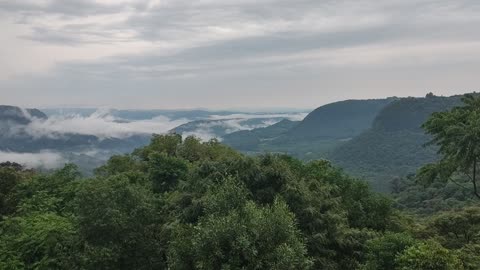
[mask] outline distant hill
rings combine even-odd
[[[239,131],[223,136],[222,142],[238,150],[243,151],[260,151],[262,143],[269,144],[269,142],[274,140],[283,135],[293,128],[298,125],[299,121],[293,121],[285,119],[275,124],[267,127],[250,130]]]
[[[394,178],[413,173],[421,166],[436,159],[436,149],[432,147],[424,147],[425,143],[429,141],[429,137],[422,130],[421,126],[433,112],[445,111],[461,104],[460,96],[446,97],[433,97],[423,98],[402,98],[391,103],[381,110],[373,122],[372,127],[360,135],[337,147],[327,156],[335,164],[355,175],[364,177],[372,182],[373,187],[381,191],[388,191],[390,187],[390,181]]]
[[[0,152],[13,153],[33,153],[52,152],[61,155],[65,163],[70,162],[74,162],[86,173],[90,173],[93,168],[99,166],[113,154],[120,154],[129,152],[138,147],[148,144],[151,134],[140,134],[121,139],[115,138],[101,138],[91,135],[68,133],[57,134],[53,133],[48,135],[36,136],[35,132],[26,132],[34,121],[41,121],[48,120],[47,115],[38,109],[24,109],[14,106],[0,105]]]
[[[253,115],[252,113],[251,118],[232,118],[209,120],[195,120],[179,126],[170,131],[183,135],[194,135],[202,139],[207,140],[211,138],[221,138],[228,134],[240,131],[246,131],[258,128],[266,127],[281,121],[286,117],[279,116],[271,117],[267,116],[263,117],[260,115]]]
[[[339,139],[350,138],[358,135],[369,128],[380,110],[396,99],[394,98],[388,98],[386,99],[356,100],[349,100],[332,103],[319,107],[306,116],[304,120],[289,131],[286,136],[290,139],[302,140],[311,139]]]
[[[34,117],[42,119],[46,119],[47,117],[44,113],[37,109],[22,109],[18,107],[5,105],[0,105],[0,122],[11,122],[19,124],[26,124],[30,123],[32,117]]]
[[[249,132],[245,131],[233,133],[223,137],[225,143],[238,150],[251,153],[266,152],[275,152],[286,153],[305,160],[324,158],[329,151],[346,140],[359,134],[371,127],[373,121],[380,110],[397,98],[389,98],[385,99],[357,100],[349,100],[337,102],[321,106],[310,113],[301,121],[297,123],[283,122],[265,129],[255,129]]]

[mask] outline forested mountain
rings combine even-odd
[[[212,138],[221,138],[229,134],[239,131],[258,129],[270,126],[285,119],[288,116],[276,115],[271,116],[265,115],[266,116],[258,115],[250,115],[244,118],[236,118],[234,113],[230,119],[229,117],[222,119],[207,119],[190,121],[171,130],[172,133],[180,134],[185,136],[194,135],[203,139],[208,140]]]
[[[258,128],[251,130],[247,130],[239,131],[232,133],[226,135],[222,137],[222,142],[238,150],[243,151],[257,152],[262,151],[262,147],[268,147],[271,141],[273,141],[281,136],[285,135],[286,133],[297,125],[298,125],[299,121],[291,121],[287,119],[283,120],[270,126],[262,128]]]
[[[287,133],[288,140],[328,139],[343,139],[353,137],[368,129],[377,115],[379,111],[383,109],[386,105],[395,100],[397,98],[388,98],[386,99],[356,100],[348,100],[327,104],[316,109],[306,116],[305,119]]]
[[[307,115],[303,120],[296,124],[287,123],[283,123],[279,126],[275,126],[271,129],[256,129],[249,132],[242,132],[234,133],[224,137],[224,143],[233,147],[238,150],[253,153],[271,152],[286,153],[305,160],[311,160],[319,158],[325,158],[328,152],[336,146],[368,129],[372,124],[375,117],[380,110],[396,98],[388,98],[386,99],[358,100],[349,100],[332,103],[319,107]],[[267,131],[272,133],[266,135],[259,135]]]
[[[358,176],[364,177],[372,182],[373,186],[378,190],[386,191],[390,190],[390,181],[397,177],[402,177],[415,172],[421,166],[436,159],[436,147],[424,147],[430,138],[425,133],[421,126],[433,112],[444,111],[461,104],[460,96],[440,97],[430,95],[424,98],[402,98],[391,103],[379,112],[374,121],[371,128],[349,141],[337,147],[328,157],[335,164]]]
[[[37,109],[22,109],[18,107],[5,105],[0,105],[0,121],[1,125],[7,124],[9,122],[17,124],[27,124],[31,122],[31,118],[34,117],[41,119],[44,119],[48,117],[44,113]]]

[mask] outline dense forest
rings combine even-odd
[[[375,118],[371,127],[363,133],[340,145],[328,154],[328,159],[338,166],[343,168],[353,175],[369,179],[376,191],[391,192],[390,185],[391,180],[400,177],[405,177],[415,172],[421,166],[438,159],[435,145],[425,146],[431,137],[422,129],[422,125],[432,113],[446,111],[461,104],[461,96],[442,97],[430,94],[423,98],[405,98],[399,99],[383,108]]]
[[[129,154],[113,156],[106,164],[96,169],[94,177],[82,177],[75,165],[70,164],[50,174],[40,173],[10,162],[0,164],[0,269],[281,269],[438,270],[480,270],[480,216],[477,165],[480,150],[476,142],[480,136],[480,98],[469,95],[463,98],[464,106],[433,114],[422,126],[431,137],[430,143],[437,145],[439,158],[421,168],[418,174],[395,179],[391,184],[392,197],[372,191],[368,183],[351,177],[325,160],[303,161],[283,154],[244,155],[214,139],[206,142],[176,134],[154,135],[149,145],[137,149]]]

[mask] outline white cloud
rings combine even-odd
[[[93,135],[102,138],[126,138],[134,135],[143,134],[164,133],[177,126],[186,123],[186,120],[171,120],[163,116],[159,116],[152,119],[133,121],[125,121],[115,118],[110,114],[109,110],[101,109],[88,116],[72,115],[54,115],[46,119],[35,119],[25,127],[22,127],[16,132],[23,131],[34,137],[57,137],[66,134],[72,134]]]
[[[68,0],[0,0],[0,44],[0,92],[9,103],[35,105],[26,98],[35,94],[43,105],[70,104],[119,106],[168,108],[265,106],[312,107],[343,98],[378,97],[407,94],[423,95],[427,88],[441,90],[441,94],[452,94],[477,87],[475,72],[479,67],[480,38],[477,27],[480,23],[480,2],[467,0],[451,1],[424,1],[402,0],[383,1],[361,0],[356,1],[280,0],[201,0],[197,1],[181,0]],[[404,89],[406,72],[424,75],[409,82],[408,89]],[[256,100],[246,97],[245,93],[258,96]],[[70,94],[82,92],[74,97]]]
[[[308,113],[276,113],[272,114],[266,113],[251,114],[243,113],[238,113],[234,114],[222,115],[217,115],[213,114],[208,117],[213,120],[230,119],[238,119],[243,120],[247,119],[276,118],[283,118],[288,119],[294,121],[299,121],[304,119],[307,114]]]
[[[24,153],[8,152],[4,152],[0,151],[0,162],[5,162],[9,161],[18,163],[28,168],[33,168],[54,169],[62,167],[66,162],[59,153],[51,152],[47,151],[38,153]]]
[[[206,122],[201,122],[197,124],[194,130],[183,132],[182,136],[194,136],[205,141],[215,138],[221,139],[222,133],[228,134],[239,131],[248,130],[270,126],[284,119],[288,119],[294,121],[300,121],[308,114],[304,113],[278,113],[274,114],[264,113],[253,114],[243,113],[234,113],[236,114],[220,115],[210,115],[209,119],[214,121]],[[252,122],[248,120],[258,119],[259,121]],[[218,129],[222,131],[216,131]]]

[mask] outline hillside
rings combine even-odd
[[[140,134],[122,138],[101,138],[94,135],[71,133],[60,133],[54,132],[38,134],[35,125],[48,120],[48,115],[37,109],[25,109],[13,106],[0,105],[0,153],[7,153],[7,157],[13,154],[34,156],[44,153],[48,153],[59,157],[61,163],[73,162],[77,164],[83,172],[87,174],[91,173],[94,168],[99,166],[105,162],[111,155],[129,152],[138,147],[145,145],[149,142],[151,134]],[[0,161],[6,161],[4,157],[0,156]],[[38,169],[43,169],[41,165]]]
[[[0,123],[11,122],[21,124],[28,124],[31,120],[32,117],[37,117],[35,118],[44,119],[48,117],[44,113],[37,109],[22,109],[18,107],[5,105],[0,105]]]
[[[337,102],[321,106],[310,113],[303,120],[298,123],[283,122],[266,129],[255,129],[251,131],[240,131],[223,137],[223,142],[238,150],[250,153],[273,152],[289,154],[304,160],[311,160],[325,157],[328,152],[338,145],[368,129],[372,124],[375,117],[382,108],[394,100],[396,98],[389,98],[385,99],[359,100],[349,100]]]
[[[253,114],[246,118],[236,118],[234,114],[231,118],[217,119],[207,119],[190,121],[171,130],[170,132],[179,134],[186,136],[194,135],[204,140],[207,140],[213,138],[220,138],[225,136],[225,135],[239,131],[249,130],[266,127],[281,121],[286,118],[286,116],[276,115],[277,116],[259,115],[253,115]]]
[[[264,128],[259,128],[251,130],[247,130],[239,131],[223,136],[222,141],[223,143],[241,151],[260,151],[262,143],[267,144],[271,141],[283,135],[293,128],[298,125],[299,121],[293,121],[285,119],[275,124]]]
[[[388,98],[386,99],[356,100],[349,100],[332,103],[320,107],[311,112],[304,120],[287,133],[287,137],[290,139],[302,140],[315,138],[332,139],[340,139],[349,138],[358,135],[369,128],[379,111],[396,98]]]
[[[448,97],[404,98],[391,103],[382,110],[375,119],[371,128],[360,135],[339,146],[329,154],[328,158],[338,166],[355,175],[363,177],[371,181],[375,189],[385,191],[390,190],[390,181],[396,177],[401,177],[413,173],[421,166],[436,159],[436,148],[423,146],[430,139],[423,131],[421,126],[433,112],[444,111],[460,104],[460,96]]]

